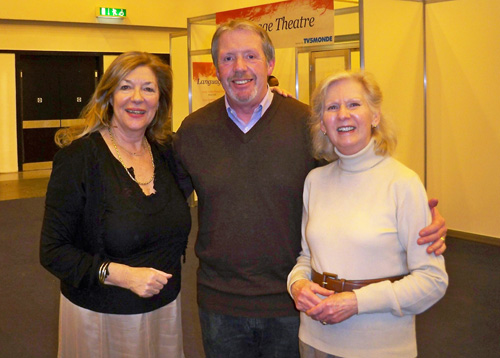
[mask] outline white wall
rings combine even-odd
[[[486,237],[487,241],[500,239],[500,223],[498,219],[500,211],[500,165],[496,159],[500,152],[500,124],[496,105],[500,91],[500,29],[500,2],[488,0],[456,0],[431,2],[425,5],[426,13],[426,32],[427,113],[424,113],[424,89],[423,85],[424,57],[423,15],[424,5],[422,1],[376,0],[365,0],[365,51],[366,69],[375,74],[385,93],[385,109],[397,122],[399,129],[399,141],[397,157],[421,176],[427,175],[427,189],[429,196],[439,198],[439,207],[454,235],[466,237],[470,234]],[[427,149],[427,159],[423,156]]]
[[[441,211],[445,214],[449,228],[459,231],[500,238],[500,161],[500,127],[499,112],[500,78],[500,1],[484,0],[457,0],[427,5],[428,105],[429,146],[428,169],[429,175],[428,190],[431,195],[439,197]]]
[[[171,40],[172,47],[171,56],[171,64],[173,72],[174,80],[173,99],[172,128],[174,132],[178,129],[182,121],[189,113],[189,106],[188,75],[188,61],[187,36],[180,37],[176,37]]]
[[[150,0],[146,1],[128,0],[118,0],[114,1],[104,0],[80,0],[76,1],[60,0],[18,0],[14,1],[2,1],[0,19],[20,20],[48,21],[81,24],[91,24],[96,23],[96,7],[108,7],[125,8],[127,12],[127,18],[123,20],[123,24],[135,26],[146,26],[186,28],[186,18],[210,14],[216,12],[276,2],[275,0],[220,0],[216,1],[194,0],[175,1],[171,0]]]
[[[17,171],[17,139],[16,116],[16,97],[15,74],[15,56],[12,54],[0,54],[0,173],[4,172],[13,172]]]
[[[397,151],[395,156],[406,165],[418,173],[423,182],[425,178],[424,171],[425,167],[424,158],[424,88],[423,83],[424,63],[423,40],[423,4],[419,2],[391,0],[369,0],[364,2],[365,65],[365,69],[374,74],[383,91],[384,97],[383,107],[384,113],[392,119],[398,130],[398,144]]]

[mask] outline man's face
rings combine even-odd
[[[258,34],[248,30],[236,30],[223,33],[219,40],[219,47],[217,76],[220,81],[227,95],[228,101],[232,108],[236,110],[244,108],[256,108],[262,100],[267,92],[267,77],[272,73],[274,66],[274,60],[267,62],[262,46],[262,41]]]

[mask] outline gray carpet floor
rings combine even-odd
[[[59,294],[58,281],[40,266],[38,257],[39,237],[43,212],[44,198],[34,198],[4,201],[0,202],[0,358],[52,358],[57,356],[57,327]],[[451,280],[447,294],[439,303],[417,318],[417,333],[419,349],[419,357],[490,358],[500,357],[500,247],[449,238],[446,265]],[[182,309],[185,353],[187,358],[200,358],[204,356],[201,342],[196,301],[195,280],[197,261],[193,251],[195,239],[194,233],[197,229],[196,210],[193,208],[193,230],[190,236],[186,262],[183,268]]]

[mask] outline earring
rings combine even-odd
[[[377,125],[373,125],[372,123],[371,127],[372,129],[376,129],[377,127]]]
[[[326,131],[322,131],[323,135],[326,136],[327,135]]]

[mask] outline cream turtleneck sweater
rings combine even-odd
[[[325,326],[302,313],[299,337],[303,342],[324,352],[343,357],[416,357],[415,315],[428,309],[444,295],[448,281],[443,257],[426,253],[426,246],[417,245],[418,231],[428,225],[431,218],[425,190],[416,174],[393,158],[374,154],[374,139],[366,147],[355,155],[347,156],[337,152],[340,159],[326,166],[314,169],[306,178],[303,197],[304,204],[302,223],[302,250],[295,266],[288,277],[288,288],[299,279],[310,279],[311,267],[318,272],[336,273],[343,279],[369,279],[409,274],[401,280],[393,283],[386,281],[355,290],[358,303],[358,314],[338,324]]]

